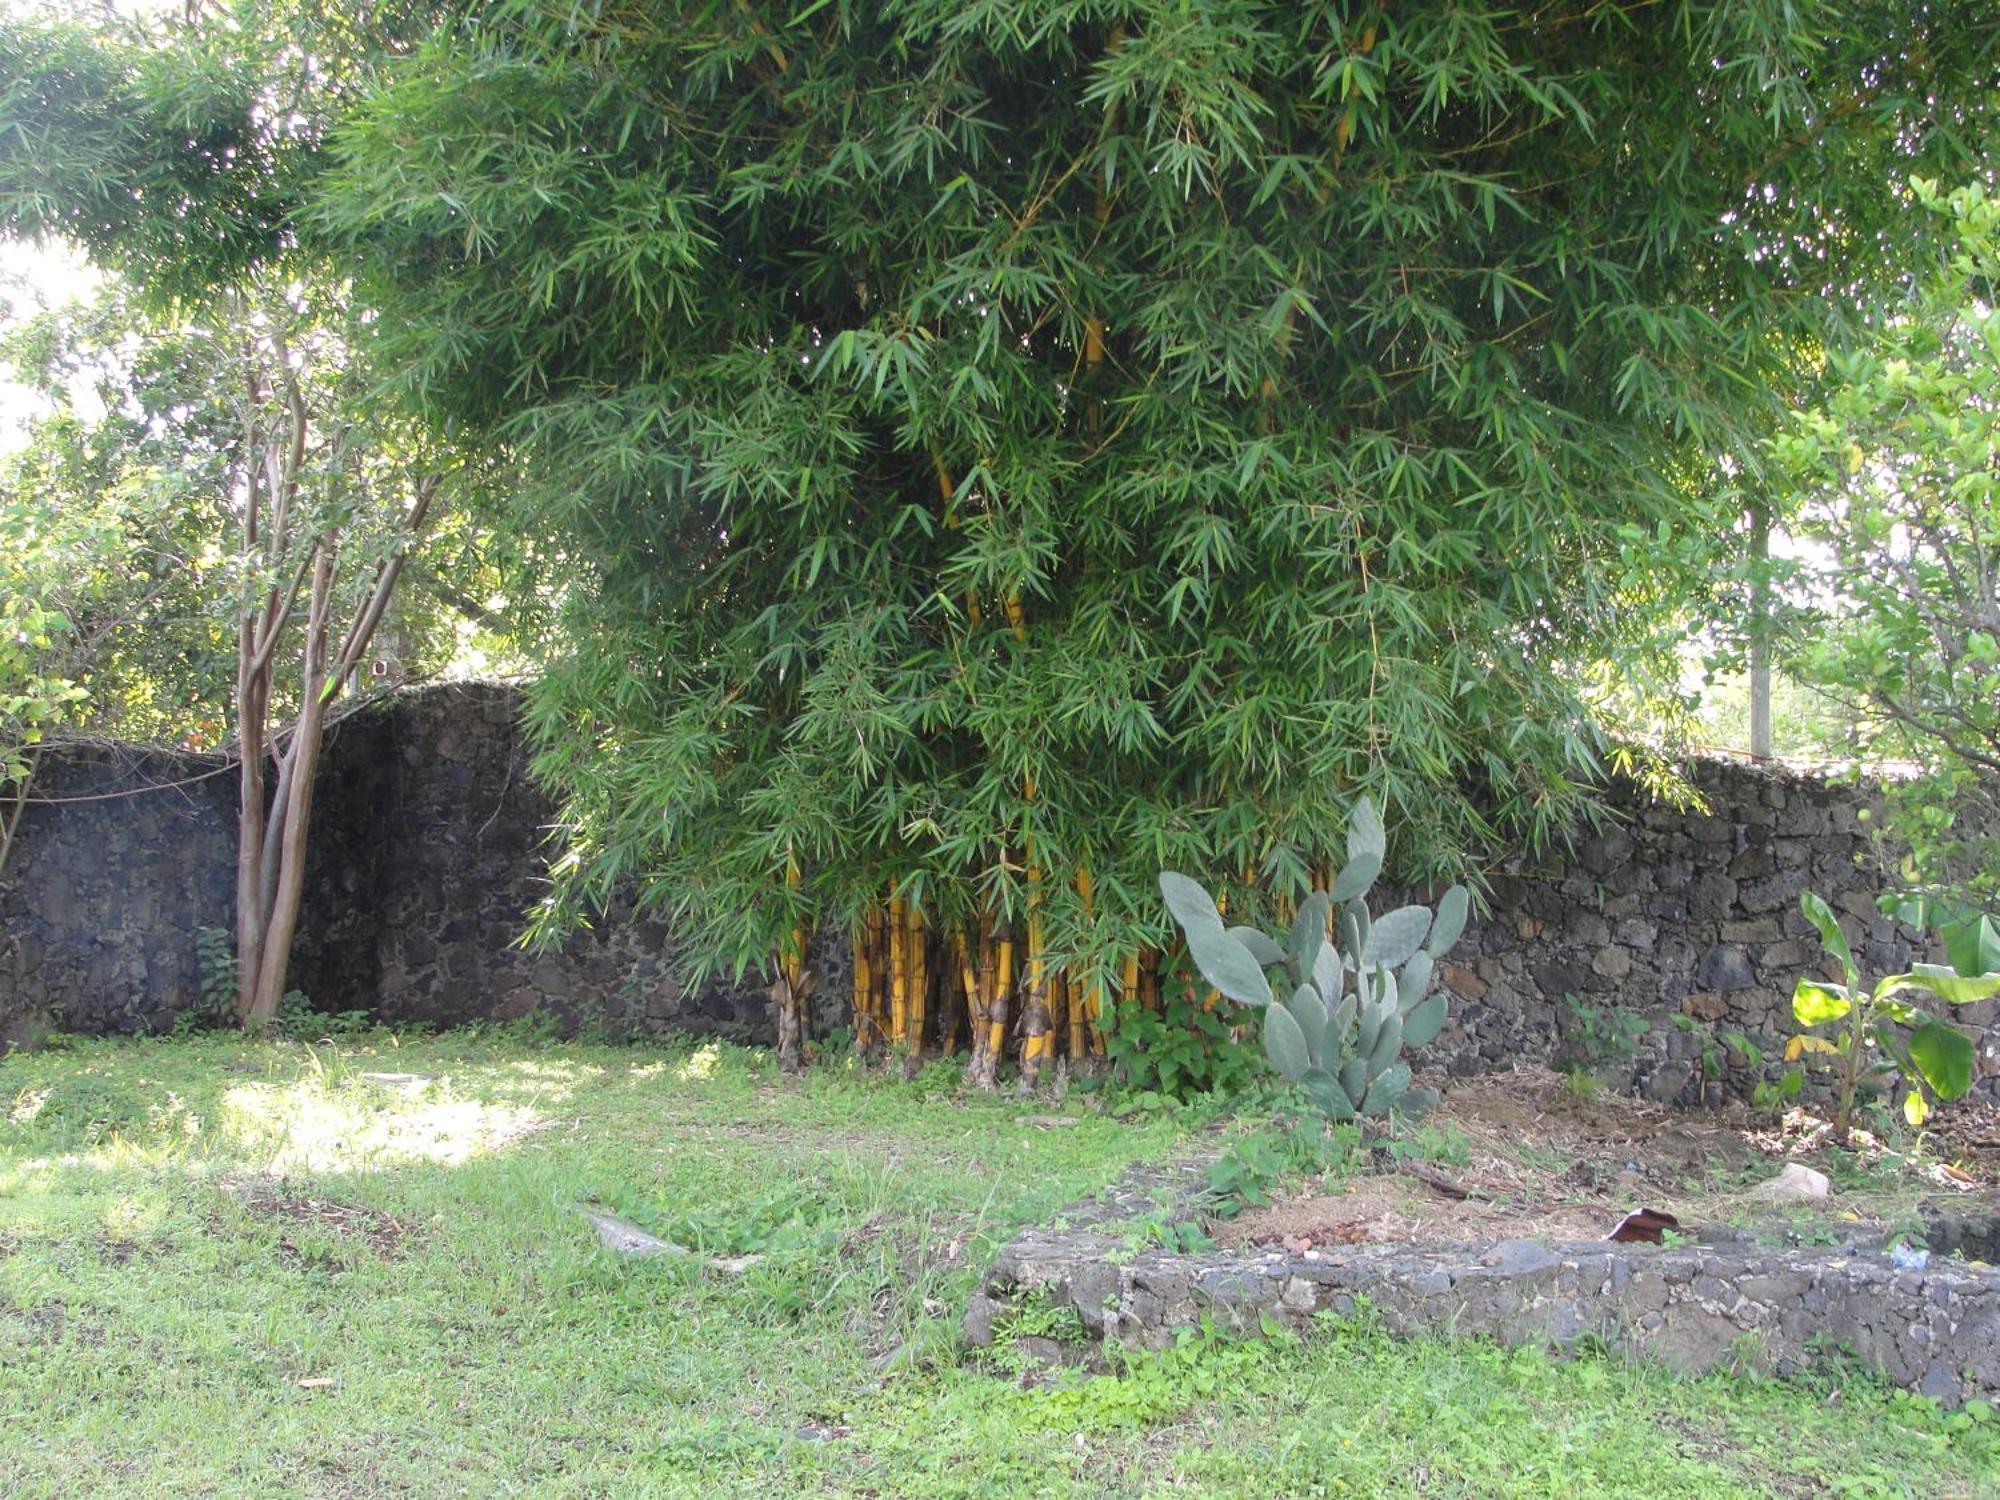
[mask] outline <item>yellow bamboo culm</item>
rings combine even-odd
[[[972,946],[967,938],[965,930],[961,927],[953,930],[952,945],[965,998],[969,1045],[976,1050],[979,1044],[985,1019],[984,1008],[974,963]]]
[[[873,911],[863,914],[859,930],[853,941],[853,1007],[854,1039],[857,1050],[865,1051],[869,1043],[868,1029],[871,1016],[870,992],[872,987],[872,947]]]
[[[1024,1081],[1032,1087],[1049,1044],[1049,994],[1042,919],[1038,901],[1039,868],[1031,863],[1028,868],[1030,912],[1028,919],[1027,1000],[1023,1015],[1024,1051]]]
[[[1102,996],[1095,979],[1083,987],[1080,996],[1073,995],[1071,1054],[1073,1058],[1080,1058],[1086,1050],[1093,1056],[1103,1056],[1104,1044],[1101,1022]],[[1087,864],[1080,864],[1075,875],[1075,882],[1083,915],[1088,920],[1094,916],[1094,879]]]
[[[908,978],[906,920],[905,902],[900,898],[891,898],[887,921],[889,948],[890,1007],[887,1043],[892,1048],[900,1047],[906,1032],[908,997]]]
[[[1084,988],[1072,975],[1064,974],[1060,980],[1066,1023],[1066,1040],[1068,1055],[1073,1063],[1082,1061],[1088,1049],[1088,1041],[1085,1026]]]
[[[1025,641],[1026,637],[1025,614],[1018,595],[1010,592],[1005,598],[1004,603],[1007,617],[1012,631],[1017,641]]]
[[[878,1046],[886,1042],[888,1031],[888,988],[892,975],[887,928],[888,913],[886,901],[874,908],[872,915],[871,981],[869,998],[871,1021],[871,1046]]]
[[[910,986],[907,1005],[905,1043],[908,1058],[913,1064],[921,1054],[927,1011],[929,976],[925,922],[920,909],[912,905],[907,910],[909,929],[906,946],[910,968]]]
[[[997,984],[994,992],[995,1000],[994,1014],[990,1022],[989,1044],[992,1055],[997,1059],[1004,1051],[1006,1022],[1005,1016],[1001,1013],[1006,997],[1011,994],[1014,983],[1014,944],[1011,938],[1001,938],[997,944]]]
[[[1024,838],[1027,893],[1027,996],[1022,1018],[1023,1045],[1022,1084],[1030,1089],[1036,1083],[1042,1061],[1052,1045],[1047,967],[1042,910],[1042,873],[1033,837]],[[1023,776],[1024,801],[1032,806],[1038,793],[1033,776]]]
[[[803,925],[795,925],[777,954],[780,982],[774,992],[778,1009],[776,1018],[779,1064],[786,1072],[796,1071],[804,1065],[810,1026],[804,973],[806,937]],[[801,874],[795,852],[787,851],[785,882],[788,890],[796,891],[801,883]]]

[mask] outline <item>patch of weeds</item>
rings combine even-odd
[[[1565,1066],[1564,1090],[1575,1097],[1591,1098],[1616,1076],[1627,1074],[1638,1057],[1639,1044],[1649,1027],[1648,1018],[1623,1008],[1595,1006],[1570,993],[1562,997],[1568,1019],[1563,1028],[1564,1044],[1559,1059]]]
[[[1083,1350],[1090,1342],[1090,1335],[1077,1308],[1052,1301],[1045,1288],[1033,1287],[1023,1290],[993,1318],[991,1345],[975,1353],[972,1363],[989,1371],[1017,1379],[1047,1371],[1053,1350]]]
[[[1392,1161],[1421,1161],[1446,1166],[1464,1167],[1470,1165],[1470,1143],[1464,1132],[1455,1126],[1420,1123],[1414,1130],[1393,1136],[1386,1146]]]
[[[1252,1384],[1262,1383],[1296,1337],[1282,1330],[1272,1330],[1264,1340],[1224,1336],[1206,1319],[1200,1328],[1180,1330],[1172,1347],[1158,1352],[1107,1347],[1112,1372],[1034,1393],[1031,1412],[1038,1421],[1060,1431],[1099,1431],[1151,1426],[1177,1418],[1192,1409],[1207,1408]]]
[[[1566,1069],[1561,1080],[1560,1089],[1564,1096],[1582,1102],[1588,1102],[1596,1098],[1604,1089],[1603,1081],[1596,1073],[1579,1065],[1573,1065]]]
[[[1209,1185],[1216,1217],[1234,1218],[1248,1208],[1267,1206],[1277,1184],[1311,1175],[1344,1174],[1353,1171],[1360,1153],[1362,1133],[1353,1125],[1326,1126],[1315,1121],[1291,1129],[1267,1128],[1239,1135],[1210,1167]]]
[[[917,1100],[941,1102],[948,1100],[963,1090],[962,1062],[952,1058],[939,1058],[926,1063],[904,1085],[905,1090]]]
[[[646,1228],[668,1240],[707,1256],[768,1255],[793,1261],[830,1255],[840,1247],[847,1216],[843,1208],[815,1187],[793,1186],[776,1189],[740,1206],[654,1216]]]
[[[505,1020],[476,1020],[452,1029],[450,1035],[455,1038],[500,1049],[532,1048],[553,1045],[561,1040],[562,1026],[561,1019],[551,1012],[536,1010],[521,1016]]]
[[[1132,1091],[1191,1101],[1204,1096],[1233,1096],[1255,1083],[1264,1066],[1260,1047],[1239,1045],[1226,1008],[1207,1009],[1189,999],[1178,984],[1168,984],[1158,1012],[1122,1000],[1114,1011],[1114,1023],[1106,1038],[1107,1053],[1122,1083]]]
[[[1217,1246],[1198,1220],[1171,1220],[1163,1216],[1150,1216],[1136,1222],[1123,1238],[1124,1248],[1129,1251],[1159,1247],[1175,1254],[1198,1254],[1212,1252]]]
[[[854,1032],[851,1027],[835,1027],[824,1035],[808,1043],[809,1056],[815,1066],[841,1068],[857,1055]]]
[[[364,1009],[335,1012],[315,1012],[305,992],[292,990],[284,994],[272,1023],[272,1029],[280,1036],[302,1042],[349,1040],[373,1031],[375,1024],[373,1013]]]

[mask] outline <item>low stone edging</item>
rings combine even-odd
[[[1150,1348],[1168,1347],[1179,1330],[1210,1322],[1219,1329],[1255,1336],[1269,1323],[1304,1334],[1318,1314],[1350,1315],[1364,1303],[1390,1332],[1489,1336],[1510,1347],[1534,1343],[1564,1349],[1591,1338],[1624,1355],[1695,1374],[1733,1363],[1780,1375],[1798,1373],[1829,1354],[1846,1351],[1890,1381],[1952,1405],[2000,1394],[2000,1269],[1936,1257],[1923,1269],[1901,1269],[1880,1251],[1776,1248],[1733,1241],[1660,1248],[1601,1241],[1550,1245],[1517,1239],[1490,1246],[1355,1246],[1295,1253],[1243,1250],[1195,1254],[1139,1248],[1115,1226],[1148,1216],[1185,1217],[1203,1168],[1137,1169],[1106,1195],[1073,1207],[1051,1228],[1029,1229],[1002,1249],[967,1309],[964,1334],[975,1347],[991,1344],[1009,1305],[1026,1295],[1074,1312],[1092,1340]]]

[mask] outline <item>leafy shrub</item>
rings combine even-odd
[[[1616,1007],[1599,1007],[1567,993],[1562,1000],[1570,1018],[1565,1030],[1564,1057],[1569,1066],[1600,1085],[1610,1082],[1610,1075],[1626,1072],[1637,1059],[1640,1041],[1651,1024],[1645,1016]]]
[[[1309,1174],[1331,1173],[1346,1174],[1357,1162],[1361,1140],[1359,1130],[1351,1125],[1336,1125],[1316,1131],[1260,1131],[1240,1136],[1210,1165],[1209,1180],[1213,1214],[1219,1218],[1234,1218],[1246,1209],[1267,1206],[1272,1188],[1286,1179]]]
[[[1106,1051],[1124,1081],[1132,1089],[1184,1100],[1204,1095],[1233,1096],[1248,1087],[1261,1071],[1257,1053],[1238,1044],[1233,1021],[1226,1015],[1204,1007],[1170,986],[1163,994],[1158,1012],[1129,1002],[1120,1004],[1115,1026],[1106,1037]]]

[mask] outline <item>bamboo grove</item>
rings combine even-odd
[[[1575,685],[1644,645],[1657,612],[1727,557],[1764,435],[1924,230],[1895,190],[1913,169],[1952,178],[1980,159],[1996,88],[1993,14],[1984,0],[1298,4],[1291,0],[496,1],[401,27],[283,153],[282,192],[233,191],[234,223],[268,210],[288,251],[337,264],[370,314],[383,398],[508,465],[518,624],[545,665],[529,711],[538,773],[563,802],[539,937],[551,941],[626,889],[671,920],[693,973],[771,973],[789,1056],[805,1030],[823,933],[851,948],[858,1038],[878,1052],[964,1046],[976,1081],[1098,1057],[1126,1008],[1194,1003],[1153,879],[1162,867],[1201,873],[1248,920],[1283,916],[1337,865],[1346,808],[1365,792],[1386,812],[1399,876],[1424,885],[1564,835],[1589,803],[1604,747]],[[16,226],[44,221],[63,131],[92,147],[75,192],[113,214],[122,164],[182,148],[74,115],[40,44],[11,37],[0,203]],[[245,107],[242,92],[180,84],[172,116]],[[172,66],[131,62],[126,95],[167,90]],[[199,203],[201,172],[163,173]]]

